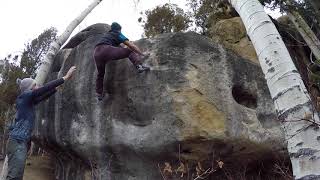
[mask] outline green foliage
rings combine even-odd
[[[199,32],[204,35],[207,35],[208,29],[221,19],[225,19],[237,16],[239,15],[236,12],[228,2],[227,0],[187,0],[190,10],[187,12],[185,12],[180,8],[176,5],[172,4],[166,4],[162,6],[159,6],[154,9],[145,11],[146,17],[143,17],[147,20],[143,20],[143,18],[139,18],[138,21],[143,24],[144,29],[146,37],[151,37],[162,33],[177,32],[184,31],[188,29],[192,23],[194,23],[196,32]]]
[[[35,76],[35,72],[39,66],[41,61],[44,57],[51,43],[51,42],[55,40],[57,35],[57,31],[56,29],[51,27],[52,28],[47,29],[42,33],[35,39],[25,45],[25,48],[23,54],[22,52],[20,67],[29,75],[33,77]]]
[[[5,114],[9,108],[13,106],[15,102],[15,100],[19,93],[19,89],[16,83],[16,78],[35,77],[36,71],[45,55],[47,52],[52,41],[56,39],[57,30],[54,28],[48,28],[35,39],[25,45],[25,48],[21,55],[14,55],[16,56],[9,55],[5,58],[1,60],[0,69],[1,76],[0,85],[0,130],[3,129],[5,120]]]
[[[294,11],[299,13],[303,18],[309,26],[311,30],[315,33],[319,40],[320,38],[320,1],[318,0],[259,0],[264,6],[272,10],[277,9],[279,9],[281,13],[292,12]]]
[[[142,20],[142,18],[139,18],[139,22],[144,24],[143,26],[145,31],[145,35],[148,37],[152,37],[158,34],[164,33],[177,32],[187,30],[190,25],[191,20],[189,15],[176,5],[174,4],[166,4],[162,6],[158,6],[154,9],[145,11],[146,19],[147,20]]]
[[[300,8],[304,8],[305,4],[305,2],[303,1],[289,0],[287,1],[291,3],[291,5],[286,4],[287,0],[259,0],[264,6],[272,10],[279,8],[281,12],[285,12],[290,8],[298,9]]]
[[[280,11],[280,12],[285,13],[291,10],[297,11],[303,16],[304,20],[308,23],[311,28],[319,28],[320,22],[316,22],[319,21],[319,11],[320,5],[320,1],[316,0],[259,0],[264,6],[272,10],[277,9],[281,10]]]
[[[10,105],[14,104],[14,101],[18,93],[16,83],[16,79],[18,78],[22,78],[27,77],[27,75],[17,63],[18,56],[13,57],[12,59],[10,55],[8,57],[4,59],[5,65],[1,73],[2,77],[2,81],[0,85],[0,101],[6,103],[4,104]]]
[[[17,64],[18,58],[18,56],[11,57],[13,56],[9,55],[2,61],[4,61],[4,65],[1,70],[1,75],[2,79],[0,85],[0,129],[3,129],[5,120],[5,114],[9,107],[13,105],[16,98],[19,92],[18,93],[18,88],[16,84],[16,79],[19,78],[26,77],[26,75],[22,70]]]
[[[236,12],[228,2],[227,0],[188,0],[188,4],[191,10],[192,16],[194,20],[196,27],[196,31],[198,31],[199,30],[201,34],[206,35],[208,31],[209,28],[212,27],[215,23],[221,19],[225,19],[237,16],[239,15]]]

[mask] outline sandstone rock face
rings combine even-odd
[[[257,64],[259,64],[258,58],[252,43],[247,36],[246,30],[244,25],[240,17],[233,17],[235,18],[225,19],[218,22],[212,27],[211,27],[209,31],[210,37],[217,40],[227,48],[232,50],[235,53],[243,58],[247,59]]]
[[[236,168],[240,169],[240,163],[247,164],[268,159],[273,154],[280,154],[284,147],[283,137],[262,72],[256,64],[236,56],[224,49],[221,45],[211,42],[208,38],[192,33],[163,34],[153,39],[143,39],[136,42],[143,50],[152,54],[144,62],[152,68],[150,72],[138,74],[128,59],[111,62],[106,66],[105,91],[109,93],[110,97],[102,102],[98,102],[95,96],[95,79],[97,73],[93,58],[93,49],[101,34],[96,35],[90,36],[71,49],[61,50],[55,61],[50,78],[56,78],[60,70],[65,73],[70,66],[77,65],[77,71],[72,81],[66,83],[58,93],[48,101],[41,105],[40,120],[37,124],[35,134],[39,140],[54,152],[58,160],[57,169],[57,177],[62,180],[89,179],[93,176],[97,179],[134,180],[152,180],[163,179],[164,176],[174,178],[175,172],[182,163],[187,169],[186,173],[190,179],[196,176],[196,166],[202,165],[202,170],[210,167],[211,162],[215,164],[219,159],[224,163],[224,167]]]

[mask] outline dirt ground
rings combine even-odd
[[[27,161],[25,168],[24,176],[23,180],[55,180],[54,175],[54,166],[52,162],[54,162],[47,156],[32,156],[28,158]],[[3,161],[0,161],[0,172],[2,169]]]

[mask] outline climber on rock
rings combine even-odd
[[[103,87],[103,83],[105,72],[105,67],[108,62],[121,59],[128,58],[136,68],[139,73],[149,70],[150,68],[142,64],[141,60],[149,56],[144,54],[140,49],[126,38],[121,32],[121,27],[117,22],[113,22],[111,26],[111,30],[105,35],[101,39],[95,47],[94,52],[94,58],[96,65],[98,73],[96,81],[96,91],[99,102],[104,98]],[[124,43],[128,48],[121,47]]]
[[[31,78],[17,79],[17,83],[19,86],[21,92],[18,96],[16,100],[16,113],[15,120],[9,130],[9,138],[7,144],[8,170],[6,180],[22,180],[23,178],[25,164],[27,156],[27,152],[29,148],[28,145],[30,141],[32,132],[34,127],[35,115],[35,105],[44,100],[48,98],[56,92],[56,88],[71,78],[77,67],[73,66],[69,70],[64,77],[49,82],[42,87],[38,87],[34,79]]]

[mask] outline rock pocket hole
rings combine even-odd
[[[182,153],[187,154],[191,154],[192,152],[192,150],[190,149],[186,149],[182,150]]]
[[[257,107],[257,95],[251,91],[250,90],[238,85],[235,85],[232,89],[232,93],[233,97],[237,103],[242,105],[251,109],[256,109]]]

